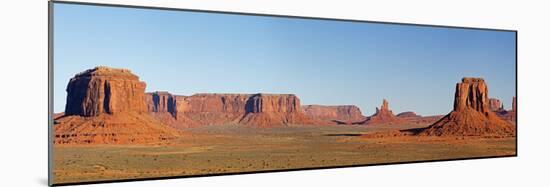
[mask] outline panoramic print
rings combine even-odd
[[[210,175],[321,168],[509,156],[516,156],[516,32],[508,31],[282,17],[204,12],[129,8],[56,3],[54,15],[53,98],[52,171],[54,184],[65,184],[151,178]]]

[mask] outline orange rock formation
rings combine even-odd
[[[146,114],[147,110],[145,100],[145,83],[139,81],[138,77],[134,75],[128,70],[103,67],[97,67],[78,74],[71,79],[67,87],[67,102],[65,112],[63,116],[57,116],[54,120],[54,143],[59,144],[119,144],[150,143],[167,140],[176,137],[178,133],[175,129],[169,128]]]
[[[484,80],[480,78],[463,78],[461,83],[457,83],[456,88],[454,106],[453,111],[437,122],[430,126],[420,131],[419,134],[424,135],[449,136],[515,136],[515,128],[510,124],[498,117],[489,107],[488,88]]]
[[[395,116],[391,110],[389,108],[389,104],[387,100],[383,98],[383,102],[381,107],[380,108],[376,107],[376,113],[371,116],[367,117],[367,119],[361,122],[355,124],[395,124],[404,122],[403,120]]]
[[[292,94],[197,94],[189,96],[177,96],[166,93],[160,94],[157,92],[147,94],[147,105],[150,113],[162,121],[175,127],[182,128],[193,126],[208,125],[235,124],[243,124],[261,127],[277,126],[291,124],[314,124],[314,120],[308,117],[301,111],[299,98]],[[166,102],[170,103],[175,102],[173,108],[168,108],[169,105],[161,105]],[[163,98],[172,98],[171,101],[163,101]],[[173,118],[168,118],[167,114],[173,115]],[[160,98],[157,103],[154,98]]]
[[[308,116],[314,119],[322,120],[329,123],[338,124],[351,124],[355,122],[364,121],[366,117],[362,115],[361,110],[357,106],[351,105],[326,106],[322,105],[303,105],[302,108],[303,112]]]

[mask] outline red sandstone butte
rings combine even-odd
[[[463,78],[461,83],[457,83],[453,111],[437,122],[422,130],[417,134],[424,135],[447,136],[515,136],[515,128],[509,123],[498,117],[489,107],[488,88],[484,80],[480,78]]]
[[[175,129],[169,128],[158,121],[150,117],[146,112],[145,92],[144,92],[146,84],[128,70],[103,67],[97,67],[78,74],[71,78],[67,87],[67,101],[64,115],[56,118],[54,122],[55,144],[125,144],[148,143],[167,140],[176,137],[178,133]]]
[[[84,71],[71,78],[67,87],[67,101],[65,111],[66,116],[67,115],[96,116],[103,113],[110,114],[115,114],[119,112],[146,112],[146,107],[144,100],[145,97],[144,92],[146,85],[144,82],[139,81],[139,78],[128,70],[124,69],[117,69],[105,67],[96,67],[96,68]]]
[[[313,105],[303,105],[302,108],[303,112],[308,116],[313,119],[317,119],[322,120],[329,123],[338,124],[351,124],[355,122],[364,121],[366,117],[362,115],[361,110],[357,106],[353,105],[339,105],[335,106]]]
[[[301,111],[299,98],[292,94],[196,94],[189,96],[180,96],[156,92],[147,94],[147,106],[149,112],[158,119],[177,128],[183,128],[195,126],[212,125],[237,124],[242,124],[260,127],[266,127],[293,124],[315,124],[314,120],[308,117]],[[167,108],[171,105],[163,105],[163,103],[173,103],[175,107]],[[172,118],[167,117],[169,113]]]

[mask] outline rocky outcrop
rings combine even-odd
[[[147,111],[158,113],[168,113],[174,117],[178,116],[177,115],[176,99],[174,96],[167,92],[157,92],[159,91],[152,93],[147,93],[146,95]]]
[[[414,112],[410,111],[406,111],[408,112],[403,112],[396,115],[401,121],[399,122],[402,124],[417,124],[428,125],[432,124],[442,118],[445,115],[441,115],[423,116],[419,115]]]
[[[67,96],[65,112],[66,115],[95,116],[102,114],[115,114],[121,112],[145,112],[146,110],[144,101],[145,97],[144,92],[146,85],[144,82],[139,81],[138,77],[125,69],[118,69],[103,67],[97,67],[78,74],[71,78],[67,87]]]
[[[510,124],[500,118],[490,109],[488,95],[488,88],[484,80],[480,78],[463,78],[461,83],[457,83],[456,88],[454,106],[453,111],[435,123],[424,129],[421,129],[418,134],[423,135],[448,136],[515,136],[515,128]]]
[[[355,124],[394,124],[401,123],[404,121],[403,120],[394,115],[392,111],[389,108],[389,104],[387,100],[383,98],[383,102],[380,108],[376,107],[376,113],[371,116],[367,117],[367,119],[361,122]]]
[[[396,115],[397,117],[404,118],[412,118],[421,117],[423,116],[417,115],[415,112],[409,111],[405,112],[403,112]]]
[[[78,74],[70,80],[67,89],[67,100],[65,112],[63,116],[58,116],[54,122],[55,144],[121,144],[152,143],[167,140],[175,137],[179,134],[175,130],[167,127],[158,121],[150,117],[146,112],[147,111],[144,91],[146,86],[144,82],[139,81],[139,78],[128,70],[103,67],[97,67]]]
[[[315,122],[304,114],[301,109],[300,100],[293,94],[254,94],[247,100],[246,107],[246,114],[240,121],[240,123],[249,124],[259,126],[270,126],[292,124],[314,124]]]
[[[489,101],[489,107],[491,111],[498,112],[504,110],[503,103],[498,99],[494,98],[490,98]]]
[[[513,124],[516,124],[517,115],[516,108],[516,97],[513,97],[512,102],[512,108],[509,110],[504,110],[504,109],[497,111],[497,114],[502,118]]]
[[[170,102],[174,102],[175,108],[169,110],[168,106],[161,106],[153,101],[158,93],[148,93],[147,107],[149,112],[162,121],[175,127],[182,128],[193,126],[210,125],[235,124],[243,124],[262,127],[275,126],[291,124],[314,124],[313,120],[302,113],[299,98],[292,94],[197,94],[189,96],[179,96],[163,93],[165,98],[173,98]],[[166,118],[166,113],[172,115],[173,119]]]
[[[366,117],[362,115],[361,110],[357,106],[353,105],[340,105],[336,106],[314,105],[303,105],[302,108],[303,112],[308,116],[313,119],[317,119],[322,120],[329,123],[340,124],[349,124],[365,120]]]

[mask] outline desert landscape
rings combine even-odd
[[[413,110],[394,114],[390,107],[390,101],[380,98],[381,104],[372,115],[365,116],[356,105],[302,105],[298,96],[291,93],[279,94],[257,93],[230,94],[218,93],[199,93],[191,95],[176,95],[165,91],[145,92],[146,84],[129,70],[100,66],[76,74],[67,85],[67,98],[64,112],[54,114],[53,178],[55,184],[162,177],[208,175],[248,172],[363,165],[504,156],[516,155],[516,98],[510,98],[513,102],[512,109],[506,110],[500,100],[489,96],[489,86],[483,79],[466,77],[456,84],[454,100],[448,102],[454,109],[447,114],[420,117]]]

